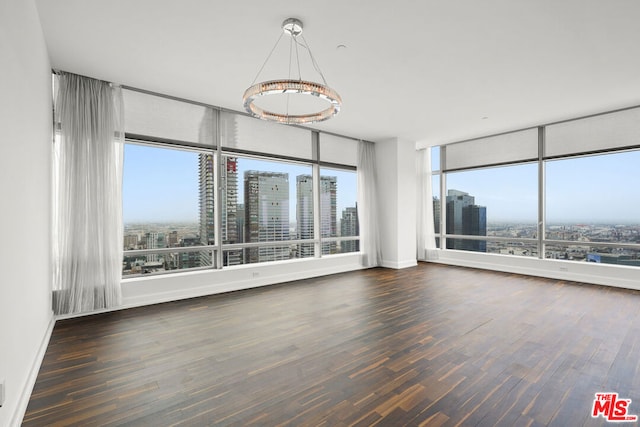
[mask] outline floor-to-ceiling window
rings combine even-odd
[[[446,248],[510,255],[537,256],[537,165],[533,163],[482,168],[448,173],[446,179],[446,194],[444,198],[446,213],[445,227],[448,234],[470,236],[485,236],[492,239],[473,240],[460,238],[448,238]]]
[[[312,201],[313,185],[312,164],[268,160],[264,158],[253,158],[225,155],[222,160],[227,176],[223,196],[226,200],[221,204],[222,214],[221,230],[223,234],[224,266],[271,261],[275,261],[314,256],[314,209]],[[310,243],[290,243],[299,240],[309,240]],[[241,245],[250,243],[254,246]]]
[[[633,108],[482,138],[435,147],[438,161],[433,167],[435,227],[444,230],[440,235],[446,237],[445,248],[458,250],[627,266],[640,266],[640,198],[635,184],[640,178],[640,108]]]
[[[545,258],[640,266],[640,202],[640,187],[634,184],[640,182],[640,151],[634,150],[616,153],[585,156],[546,161],[545,165],[546,171],[546,238],[548,242],[545,249]]]
[[[359,251],[356,172],[358,141],[352,139],[296,127],[270,123],[200,104],[127,89],[124,93],[127,139],[123,180],[124,225],[125,229],[123,271],[124,275],[156,274],[189,269],[224,268],[244,264],[326,256]]]
[[[331,254],[355,252],[359,251],[359,240],[353,238],[359,236],[359,231],[357,209],[357,179],[355,171],[347,169],[320,167],[320,205],[321,209],[320,222],[320,228],[322,240],[322,254]]]
[[[210,249],[199,250],[195,248],[210,244],[206,236],[202,234],[201,219],[199,166],[202,158],[212,156],[204,151],[190,150],[146,145],[129,142],[124,147],[123,197],[124,249],[123,275],[147,274],[166,271],[204,267],[211,267],[213,259]]]

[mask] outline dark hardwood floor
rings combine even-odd
[[[590,418],[595,392],[618,392],[621,398],[633,399],[628,412],[640,415],[640,292],[423,263],[416,267],[401,270],[371,269],[261,288],[120,311],[57,322],[24,419],[24,426],[76,425],[181,426],[229,425],[392,426],[404,425],[559,426],[605,425],[604,418]]]

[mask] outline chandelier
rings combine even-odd
[[[282,25],[283,31],[256,76],[250,87],[244,92],[243,101],[245,110],[255,117],[266,120],[289,124],[301,124],[318,122],[326,120],[336,115],[340,111],[342,100],[338,93],[327,85],[326,80],[319,67],[302,33],[303,26],[300,20],[293,18],[287,18]],[[267,63],[280,42],[284,34],[290,36],[289,57],[289,78],[273,80],[255,83]],[[318,111],[298,113],[289,113],[289,97],[292,93],[310,96],[325,101],[329,106]],[[323,84],[302,79],[300,69],[299,48],[305,49],[308,53],[311,63],[320,76]],[[266,96],[279,94],[286,94],[286,105],[281,112],[270,111],[257,105],[256,101]],[[298,79],[292,79],[291,75],[294,64],[294,57],[298,75]]]

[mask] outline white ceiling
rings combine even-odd
[[[632,105],[640,104],[640,0],[400,0],[390,1],[368,0],[246,0],[36,0],[53,67],[118,83],[241,111],[241,98],[281,33],[280,26],[284,18],[295,17],[304,22],[304,35],[328,82],[343,98],[343,109],[337,117],[312,127],[372,141],[395,137],[425,144],[441,143],[515,129]],[[275,55],[267,64],[281,65],[286,74],[289,42],[283,39],[286,53],[279,63]]]

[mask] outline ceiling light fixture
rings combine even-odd
[[[245,110],[257,118],[288,124],[301,124],[318,122],[326,120],[336,115],[340,110],[342,102],[341,98],[337,92],[329,87],[302,33],[303,26],[300,20],[293,18],[287,18],[282,25],[282,33],[257,74],[251,86],[244,92],[243,101]],[[282,38],[284,33],[291,37],[289,52],[289,78],[285,79],[272,80],[255,83]],[[301,114],[289,114],[289,94],[309,95],[327,101],[329,106],[321,111]],[[322,78],[323,84],[302,79],[300,71],[300,61],[298,51],[299,46],[307,50],[313,67]],[[275,112],[259,107],[255,102],[259,97],[278,94],[287,94],[285,112]],[[298,75],[298,79],[291,79],[291,73],[294,52]]]

